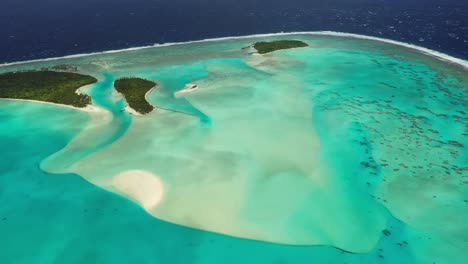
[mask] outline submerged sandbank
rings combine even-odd
[[[110,188],[123,195],[129,197],[137,203],[143,206],[147,210],[154,208],[160,203],[164,195],[164,190],[163,185],[159,177],[147,171],[141,170],[132,170],[128,171],[122,172],[112,177],[110,181]]]

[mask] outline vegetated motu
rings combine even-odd
[[[308,45],[307,43],[297,40],[277,40],[279,41],[263,42],[258,42],[252,45],[257,50],[259,54],[264,54],[279,50],[303,47],[307,47]]]
[[[45,70],[43,71],[34,71],[12,72],[0,74],[0,98],[23,99],[34,100],[69,105],[77,107],[84,107],[91,103],[91,98],[87,95],[81,94],[77,94],[76,90],[81,87],[87,85],[97,82],[97,79],[91,76],[67,72],[58,72]]]
[[[151,112],[155,108],[147,102],[145,97],[146,93],[157,85],[156,83],[152,81],[139,78],[133,78],[125,77],[115,81],[114,86],[119,93],[123,94],[129,106],[139,113],[144,114]]]

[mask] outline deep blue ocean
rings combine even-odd
[[[460,58],[468,59],[468,0],[271,0],[78,0],[44,0],[40,1],[24,0],[1,0],[0,5],[0,62],[10,62],[108,50],[170,42],[196,40],[208,38],[279,32],[328,30],[355,33],[387,38],[411,43],[447,53]]]

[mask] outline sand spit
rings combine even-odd
[[[194,114],[177,110],[161,107],[157,105],[155,105],[149,100],[148,99],[148,95],[157,87],[155,87],[151,89],[145,94],[145,98],[147,102],[151,104],[151,105],[157,109],[163,110],[165,111],[169,111],[171,112],[183,114],[193,116],[197,116]]]
[[[175,98],[176,97],[179,97],[183,95],[184,93],[188,93],[198,89],[198,85],[191,83],[187,83],[184,88],[174,93]]]

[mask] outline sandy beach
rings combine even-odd
[[[132,108],[128,105],[127,105],[123,108],[123,112],[124,111],[133,115],[138,116],[142,116],[142,114],[136,111],[136,110]]]
[[[88,105],[85,107],[81,108],[68,105],[60,104],[49,102],[40,101],[36,100],[22,99],[2,98],[0,98],[0,100],[22,101],[26,102],[30,102],[46,104],[58,106],[63,107],[71,108],[77,110],[93,113],[101,112],[106,111],[106,110],[94,105]]]
[[[142,116],[144,115],[140,113],[131,107],[127,104],[122,110],[133,115],[138,116]],[[152,106],[156,108],[156,106],[152,105],[147,98],[148,94],[152,92],[155,88],[157,86],[155,86],[146,93],[145,96],[144,95],[146,102],[147,100]],[[124,98],[125,98],[125,96],[114,89],[114,92]]]
[[[174,96],[177,97],[181,96],[182,94],[191,92],[198,89],[198,85],[190,83],[187,83],[184,88],[174,93]]]

